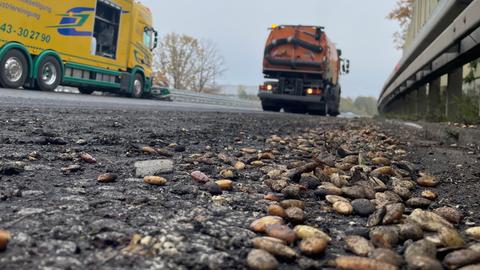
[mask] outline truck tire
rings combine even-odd
[[[330,109],[328,113],[329,115],[333,117],[337,117],[340,113],[338,107],[332,109]]]
[[[143,77],[140,73],[136,73],[134,79],[132,91],[131,96],[133,98],[141,98],[143,95],[145,85]]]
[[[61,66],[55,57],[50,56],[46,56],[39,64],[37,72],[37,76],[36,83],[37,87],[42,91],[53,91],[57,88],[60,83],[62,79],[62,75]]]
[[[328,114],[333,117],[335,117],[339,115],[340,114],[339,110],[340,106],[340,102],[341,98],[340,99],[341,93],[341,89],[339,85],[336,85],[332,90],[332,96],[334,100],[330,103],[330,105],[328,109]]]
[[[20,50],[16,49],[11,49],[5,54],[4,58],[0,60],[0,86],[7,88],[11,88],[15,89],[20,87],[24,85],[27,79],[28,75],[28,63],[26,58],[24,54]]]
[[[81,94],[88,95],[92,94],[95,90],[91,88],[79,87],[78,89]]]
[[[281,106],[266,102],[262,102],[262,107],[263,111],[274,112],[279,112],[281,110]]]

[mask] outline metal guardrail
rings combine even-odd
[[[445,11],[451,11],[451,8],[445,8],[446,5],[454,5],[456,1],[444,0],[417,0],[413,2],[413,7],[411,23],[408,26],[405,38],[405,42],[403,46],[404,52],[411,48],[416,46],[412,43],[416,41],[423,40],[417,38],[420,34],[425,34],[426,31],[421,30],[427,29],[433,25],[438,25],[438,19],[448,17],[444,15]],[[447,19],[446,19],[441,21],[446,21],[443,29],[452,21]]]
[[[174,101],[183,102],[195,103],[215,105],[224,106],[236,107],[249,108],[260,108],[260,101],[254,101],[244,100],[234,97],[218,95],[199,93],[191,91],[183,90],[170,89],[171,95]]]
[[[205,104],[223,106],[233,107],[240,108],[260,108],[261,106],[260,101],[248,100],[243,100],[239,98],[235,97],[209,94],[193,92],[194,91],[182,90],[170,89],[171,97],[174,101],[201,104]],[[80,93],[76,88],[59,86],[54,92],[73,93]],[[103,94],[99,92],[95,92],[101,94]],[[107,93],[102,93],[104,94],[109,94]]]
[[[476,39],[478,34],[480,23],[480,0],[467,1],[465,0],[449,0],[439,5],[439,9],[417,36],[413,44],[405,53],[397,68],[390,77],[386,83],[383,89],[378,102],[379,111],[384,112],[389,103],[398,97],[412,90],[421,85],[429,82],[432,78],[437,77],[454,68],[467,63],[475,58],[471,51],[475,48],[480,40]]]

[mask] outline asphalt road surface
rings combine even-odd
[[[142,99],[135,99],[124,97],[108,96],[86,95],[71,93],[45,92],[39,91],[0,89],[0,104],[21,105],[36,107],[79,107],[104,108],[141,109],[167,111],[215,111],[254,112],[260,110],[253,108],[234,108],[225,106],[176,102],[169,102],[156,100]]]
[[[480,256],[478,243],[465,234],[465,229],[480,225],[480,172],[478,148],[463,149],[441,141],[426,139],[420,129],[373,119],[348,119],[256,111],[216,106],[111,97],[15,90],[0,90],[0,269],[82,270],[87,269],[115,270],[140,269],[336,269],[336,258],[346,255],[377,256],[369,260],[357,257],[338,259],[338,269],[356,269],[357,264],[368,266],[362,269],[443,269],[440,263],[463,265],[479,263]],[[438,247],[429,243],[423,257],[409,256],[407,250],[416,250],[425,245],[425,238],[435,241]],[[410,220],[429,223],[411,227]],[[430,218],[436,210],[442,217]],[[156,174],[163,178],[142,178]],[[278,239],[257,238],[268,235]]]

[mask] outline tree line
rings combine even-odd
[[[349,97],[341,98],[340,106],[340,110],[342,113],[351,112],[361,116],[374,116],[378,114],[377,107],[377,99],[373,97],[360,96],[354,99]]]
[[[155,82],[167,86],[177,89],[188,90],[204,93],[212,93],[220,90],[217,84],[217,79],[226,71],[224,59],[215,43],[209,40],[202,40],[183,34],[170,33],[166,35],[159,40],[157,48],[154,53],[154,68],[155,72],[154,77]]]

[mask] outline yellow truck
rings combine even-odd
[[[0,86],[6,88],[16,88],[37,89],[45,91],[52,91],[59,85],[77,87],[82,94],[90,94],[94,91],[117,92],[137,98],[150,94],[152,86],[152,54],[157,42],[157,33],[154,29],[150,10],[137,1],[130,0],[0,0]]]

